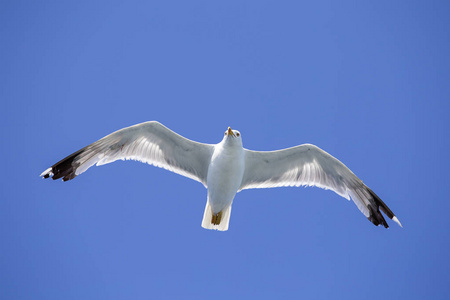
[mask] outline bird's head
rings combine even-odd
[[[225,133],[224,132],[224,137],[223,141],[227,143],[236,144],[238,144],[242,145],[242,141],[240,132],[236,130],[232,130],[229,126]]]

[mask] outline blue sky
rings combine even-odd
[[[450,48],[449,3],[444,1],[127,1],[5,1],[0,4],[0,74],[2,159],[0,211],[0,299],[237,299],[241,298],[366,299],[448,299],[450,295],[449,264],[449,146]],[[228,125],[241,131],[245,148],[256,150],[274,150],[304,143],[314,143],[342,161],[387,203],[403,223],[403,230],[390,220],[388,230],[373,226],[353,204],[331,192],[313,188],[285,188],[243,191],[236,196],[228,233],[210,231],[200,228],[207,191],[197,182],[157,168],[135,162],[120,162],[92,169],[70,182],[43,180],[37,175],[61,158],[118,129],[148,120],[157,120],[187,138],[206,143],[218,143]]]

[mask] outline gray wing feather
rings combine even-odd
[[[392,212],[371,189],[366,186],[356,175],[341,162],[326,152],[316,146],[308,144],[298,146],[282,150],[265,152],[257,151],[245,150],[245,162],[246,166],[240,190],[255,188],[267,188],[287,186],[316,186],[325,189],[330,189],[348,200],[352,199],[362,213],[371,221],[376,225],[381,224],[388,228],[388,225],[379,211],[380,208],[387,216],[395,221],[401,226],[398,220]]]
[[[64,181],[72,179],[82,173],[95,164],[98,166],[119,160],[135,160],[150,164],[179,174],[198,181],[202,183],[206,186],[206,180],[209,163],[214,149],[214,145],[200,143],[187,139],[172,131],[156,121],[151,121],[121,129],[93,143],[65,158],[48,169],[41,174],[44,178],[52,177],[56,179],[62,178]]]

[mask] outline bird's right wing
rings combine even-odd
[[[101,165],[113,162],[117,160],[136,160],[169,170],[200,182],[206,186],[206,179],[209,165],[214,148],[214,145],[200,143],[187,139],[172,131],[156,121],[151,121],[121,129],[91,144],[63,159],[46,170],[40,175],[45,178],[62,179],[66,181],[74,178],[95,164]]]
[[[330,189],[348,200],[352,199],[360,210],[370,221],[376,225],[383,224],[387,229],[388,225],[379,210],[380,209],[390,218],[402,226],[395,215],[379,197],[368,187],[349,169],[341,162],[323,150],[311,144],[305,144],[296,147],[275,151],[257,151],[245,150],[245,170],[240,190],[255,188],[266,188],[286,186],[316,186],[325,189]]]

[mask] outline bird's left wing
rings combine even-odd
[[[387,229],[388,225],[380,212],[380,209],[390,218],[402,226],[395,215],[379,197],[369,188],[349,169],[341,162],[323,150],[311,144],[305,144],[296,147],[275,151],[253,151],[245,149],[245,170],[240,190],[255,188],[266,188],[286,186],[316,186],[325,189],[330,189],[348,200],[352,199],[360,210],[374,225],[383,224]]]
[[[74,178],[95,164],[101,165],[113,162],[117,160],[136,160],[169,170],[200,182],[206,186],[206,180],[208,168],[214,148],[214,145],[200,143],[187,139],[172,131],[156,121],[151,121],[121,129],[91,144],[63,159],[49,168],[40,175],[45,178],[62,179],[66,181]]]

